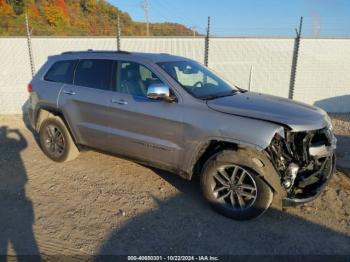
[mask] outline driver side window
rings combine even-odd
[[[162,83],[162,82],[154,73],[144,66],[138,63],[134,62],[121,61],[117,63],[116,69],[115,76],[116,91],[127,94],[131,95],[136,96],[146,97],[148,88],[151,84]]]

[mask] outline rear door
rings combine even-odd
[[[36,77],[33,79],[32,84],[37,96],[31,96],[32,99],[36,99],[33,104],[37,104],[39,102],[47,107],[57,108],[57,100],[62,87],[65,84],[71,84],[73,81],[74,70],[77,60],[61,60],[50,63],[49,68],[46,73],[42,78]],[[46,70],[44,68],[40,70]],[[39,75],[41,75],[39,71]]]
[[[109,124],[111,120],[109,112],[110,99],[114,93],[111,89],[111,77],[114,64],[114,60],[102,59],[80,59],[75,71],[74,84],[65,84],[62,89],[59,99],[59,106],[65,115],[69,125],[75,136],[78,143],[103,150],[108,150],[109,141],[108,143]]]
[[[111,129],[112,143],[116,152],[124,151],[122,152],[129,156],[149,163],[153,163],[171,169],[177,169],[180,157],[183,149],[182,128],[182,105],[180,100],[173,102],[158,101],[149,99],[146,96],[148,86],[153,83],[165,83],[146,66],[139,63],[128,61],[119,61],[115,71],[113,84],[116,90],[110,98],[109,102],[111,109],[113,119],[110,123]]]

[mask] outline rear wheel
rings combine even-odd
[[[201,176],[201,185],[204,196],[211,204],[215,210],[224,215],[237,220],[246,220],[254,218],[260,215],[266,211],[272,202],[273,194],[270,188],[260,176],[248,165],[244,155],[237,151],[230,151],[226,150],[220,152],[209,158],[204,167]]]
[[[79,151],[74,142],[63,121],[58,117],[51,117],[44,120],[40,126],[39,133],[39,139],[41,148],[45,155],[54,161],[59,162],[64,162],[69,161],[75,159],[79,155]]]

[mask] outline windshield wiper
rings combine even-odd
[[[201,99],[206,100],[212,100],[218,98],[229,96],[235,95],[237,92],[237,90],[232,90],[228,93],[222,94],[212,94],[207,96],[201,97]]]

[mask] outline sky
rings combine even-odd
[[[299,25],[300,16],[304,17],[303,30],[303,36],[326,37],[350,37],[350,0],[149,0],[149,18],[150,22],[175,22],[183,24],[189,27],[194,27],[199,33],[204,33],[207,26],[207,17],[211,16],[211,34],[219,36],[250,36],[254,35],[261,36],[295,36],[295,30]],[[120,9],[129,13],[133,20],[140,21],[145,21],[145,14],[142,7],[144,0],[107,0]]]

